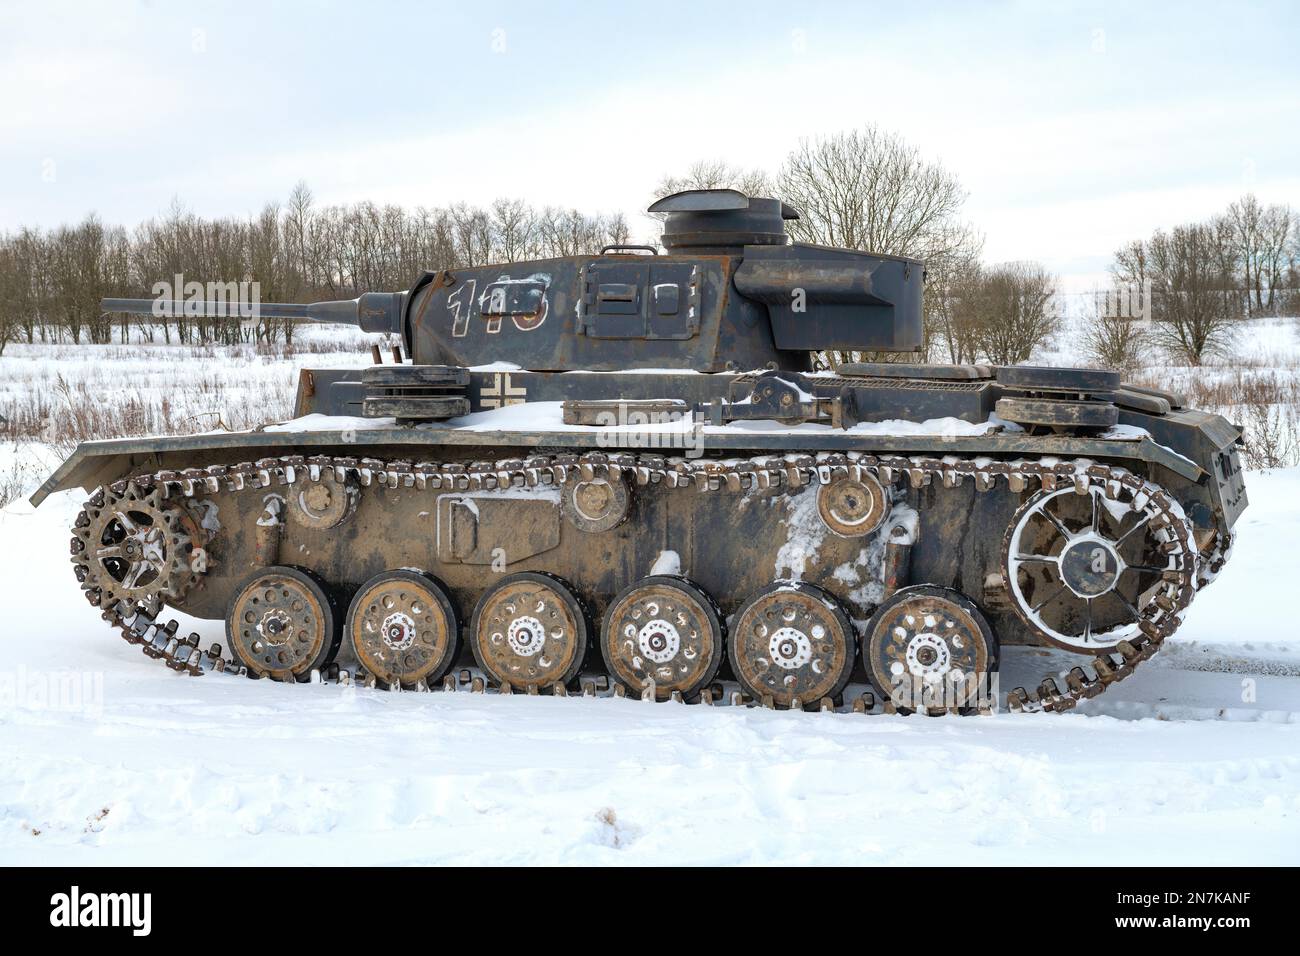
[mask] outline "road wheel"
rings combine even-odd
[[[635,583],[616,596],[605,615],[600,649],[608,671],[632,691],[639,693],[653,680],[657,699],[668,699],[675,690],[691,700],[715,677],[722,659],[725,640],[720,614],[706,593],[683,577],[656,574]]]
[[[339,616],[331,591],[318,576],[304,569],[288,566],[274,566],[260,569],[246,579],[232,602],[226,622],[228,643],[241,663],[251,672],[281,680],[308,681],[311,670],[321,668],[334,657],[340,642]]]
[[[850,621],[837,600],[831,594],[810,584],[775,581],[749,599],[735,614],[729,641],[729,658],[737,680],[751,697],[761,701],[769,697],[774,706],[786,708],[796,705],[814,709],[822,698],[837,699],[848,682],[855,658],[855,638]]]
[[[585,610],[570,586],[557,576],[539,572],[520,572],[503,578],[484,593],[474,611],[470,632],[471,649],[478,664],[495,684],[510,684],[512,689],[543,688],[558,684],[567,685],[576,677],[582,665],[588,645],[590,630]]]
[[[386,686],[396,682],[410,688],[422,681],[432,684],[439,680],[454,663],[460,646],[459,623],[452,603],[438,580],[426,572],[404,569],[382,572],[363,584],[354,597],[349,610],[344,630],[357,662]]]
[[[998,666],[998,646],[989,623],[974,604],[957,590],[928,585],[903,588],[882,603],[869,619],[863,650],[863,663],[876,690],[903,712],[921,711],[935,716],[950,711],[966,711],[976,706],[981,697],[992,703],[991,679]]]

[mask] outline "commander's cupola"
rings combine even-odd
[[[751,197],[732,189],[684,190],[659,200],[646,210],[652,214],[666,214],[661,242],[669,253],[681,252],[716,253],[733,252],[747,245],[786,245],[789,240],[785,226],[786,221],[799,219],[799,212],[778,199]]]

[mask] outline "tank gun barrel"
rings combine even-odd
[[[312,303],[243,303],[228,301],[108,298],[101,299],[100,306],[103,311],[168,318],[182,316],[198,316],[218,318],[245,318],[255,316],[269,318],[294,318],[313,322],[355,325],[367,332],[401,332],[406,292],[392,293],[366,293],[355,299],[327,301]]]

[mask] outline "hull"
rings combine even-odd
[[[719,646],[730,628],[803,633],[777,624],[773,590],[796,592],[807,607],[780,606],[791,619],[823,604],[843,627],[840,649],[826,658],[843,671],[840,681],[807,685],[832,706],[850,671],[891,695],[867,648],[890,654],[880,621],[900,599],[931,603],[961,622],[994,667],[998,645],[1053,644],[1096,660],[1096,676],[1071,675],[1071,691],[1061,692],[1049,677],[1035,692],[1017,692],[1016,705],[1066,709],[1124,675],[1173,631],[1197,588],[1211,581],[1230,550],[1232,524],[1245,506],[1233,429],[1217,417],[1186,410],[1151,416],[1128,410],[1119,426],[1089,434],[1033,434],[995,419],[864,423],[846,427],[754,421],[627,431],[564,423],[561,401],[539,401],[411,427],[378,420],[316,414],[254,432],[83,444],[33,499],[70,487],[110,489],[108,505],[91,501],[77,570],[91,601],[115,614],[128,639],[150,629],[162,602],[199,618],[224,619],[235,644],[253,579],[282,567],[331,622],[331,633],[292,672],[264,659],[272,675],[303,678],[309,665],[356,663],[355,648],[338,635],[359,614],[357,594],[396,572],[427,576],[448,613],[449,656],[437,670],[478,663],[496,684],[511,683],[484,663],[482,642],[495,632],[479,621],[498,581],[513,588],[552,587],[581,642],[573,667],[610,664],[611,621],[630,590],[666,576],[681,581],[701,620],[716,615]],[[123,537],[100,511],[156,515],[192,568],[173,568],[144,625],[128,622],[137,602],[95,569],[95,550]],[[1073,569],[1064,600],[1020,558],[1048,562],[1065,579],[1080,546],[1097,537],[1101,565]],[[618,491],[617,514],[585,515],[574,490],[594,483]],[[630,690],[662,696],[682,691],[621,676]],[[864,487],[879,500],[869,522],[853,510]],[[776,706],[808,706],[806,696],[773,693]],[[764,688],[716,665],[707,676],[736,676],[757,697]],[[796,664],[813,651],[798,641],[790,645]],[[910,635],[908,654],[937,637]],[[1051,543],[1049,523],[1062,528],[1066,543]],[[231,666],[258,668],[259,661],[242,654]],[[755,601],[773,621],[754,626]],[[566,671],[549,685],[560,688],[578,671]],[[154,497],[133,511],[142,489]],[[752,653],[767,667],[765,645]]]

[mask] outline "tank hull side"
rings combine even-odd
[[[633,489],[630,512],[622,523],[604,532],[582,531],[569,520],[558,488],[465,491],[378,486],[362,487],[355,513],[335,529],[314,529],[285,518],[279,543],[279,561],[312,571],[350,596],[361,583],[384,570],[418,566],[444,581],[465,621],[486,584],[503,574],[537,570],[559,574],[575,587],[599,619],[615,594],[636,580],[667,568],[685,574],[714,598],[729,616],[744,600],[774,580],[798,580],[821,587],[839,598],[859,627],[885,595],[886,544],[891,527],[904,525],[910,541],[908,582],[936,584],[978,596],[1000,559],[1003,534],[1021,498],[1010,493],[979,493],[969,481],[958,488],[929,487],[899,490],[878,532],[860,537],[842,537],[830,531],[818,515],[816,486],[702,493],[653,485]],[[208,570],[175,608],[204,619],[222,618],[238,585],[257,565],[259,524],[267,494],[224,491],[201,498],[215,506],[212,517],[220,527],[208,548]],[[1032,641],[1017,618],[992,605],[986,609],[1006,644]],[[473,513],[468,550],[455,540],[453,508],[467,501]]]

